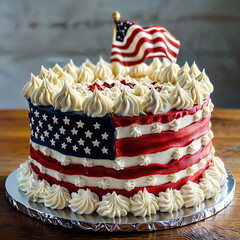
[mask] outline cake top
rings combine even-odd
[[[136,116],[148,114],[160,114],[168,112],[172,109],[183,110],[190,110],[195,103],[199,105],[213,92],[213,87],[204,69],[200,71],[194,61],[190,68],[187,62],[181,67],[175,63],[169,63],[164,58],[162,62],[156,57],[149,66],[144,63],[128,67],[123,66],[115,61],[112,65],[100,58],[99,62],[95,65],[88,59],[79,67],[74,64],[72,60],[62,68],[57,63],[53,68],[47,69],[42,66],[38,76],[31,75],[30,81],[24,86],[23,91],[24,96],[36,105],[47,106],[53,106],[55,110],[59,110],[63,112],[78,111],[82,111],[90,117],[102,117],[110,113],[120,116]]]

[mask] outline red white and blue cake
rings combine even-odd
[[[29,103],[29,113],[31,133],[30,148],[30,158],[18,169],[18,180],[19,188],[24,191],[31,201],[42,203],[53,209],[62,209],[66,207],[79,214],[90,214],[95,211],[102,216],[113,217],[126,216],[129,212],[139,217],[154,214],[158,211],[165,212],[172,212],[182,208],[196,206],[206,199],[215,197],[226,180],[226,174],[223,162],[219,158],[214,156],[214,149],[212,143],[213,134],[211,130],[210,117],[213,106],[210,97],[213,87],[204,71],[200,71],[194,62],[191,67],[186,63],[181,67],[177,64],[155,58],[150,66],[144,63],[128,67],[124,67],[118,63],[110,64],[101,59],[95,66],[87,59],[79,68],[71,61],[63,68],[56,64],[52,69],[47,70],[42,66],[39,76],[31,75],[30,81],[24,86],[23,93]]]

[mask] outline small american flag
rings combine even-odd
[[[129,21],[121,20],[119,21],[115,21],[116,27],[116,38],[112,45],[111,62],[115,62],[116,61],[126,66],[130,66],[142,63],[145,59],[150,58],[156,57],[163,58],[167,58],[171,61],[176,62],[177,57],[179,50],[180,45],[180,41],[173,36],[164,28],[160,26],[155,25],[143,28],[135,22]]]

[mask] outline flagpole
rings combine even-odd
[[[116,41],[116,37],[117,29],[115,21],[118,21],[120,18],[120,13],[118,11],[114,11],[116,12],[113,12],[112,17],[114,21],[113,35],[112,42],[114,43]],[[115,76],[118,74],[118,69],[117,62],[113,62],[112,65],[112,71]]]

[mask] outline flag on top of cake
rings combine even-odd
[[[180,45],[180,41],[176,38],[164,28],[160,26],[154,25],[147,27],[142,28],[140,25],[132,21],[120,20],[115,20],[115,24],[116,30],[113,41],[111,55],[111,62],[118,62],[125,66],[130,66],[142,63],[145,59],[157,57],[162,58],[168,58],[171,62],[176,62],[179,50]]]

